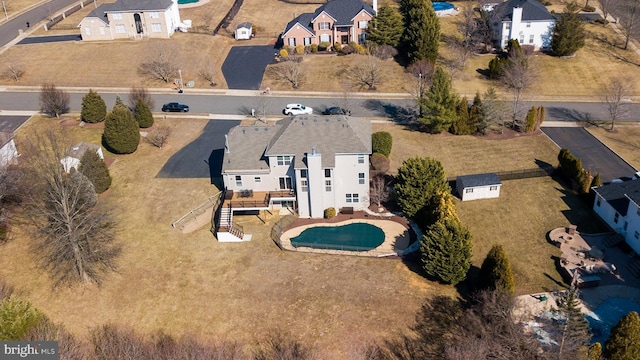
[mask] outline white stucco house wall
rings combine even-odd
[[[177,0],[117,0],[116,2],[103,4],[96,8],[83,19],[78,26],[81,31],[82,41],[89,41],[123,39],[162,38],[169,38],[177,28],[185,27],[180,18]]]
[[[552,32],[556,22],[554,15],[550,13],[544,5],[536,0],[509,0],[494,7],[492,11],[496,14],[498,20],[495,24],[494,31],[496,44],[502,49],[506,49],[509,39],[517,39],[520,45],[532,45],[536,50],[550,48]]]
[[[60,161],[63,166],[65,172],[69,173],[73,169],[78,170],[80,165],[80,161],[85,152],[90,150],[96,152],[101,159],[104,159],[102,148],[98,145],[85,142],[82,142],[71,147],[70,151]]]
[[[300,115],[278,121],[276,125],[238,126],[231,129],[227,135],[222,171],[225,189],[236,194],[251,194],[251,199],[260,200],[262,208],[276,208],[284,204],[296,208],[300,217],[313,218],[323,218],[325,209],[333,207],[337,210],[347,207],[360,210],[369,206],[369,157],[371,153],[371,123],[367,120],[353,118],[346,116],[328,116]],[[234,194],[234,200],[225,204],[232,204],[232,210],[255,209],[258,204],[245,202],[245,207]]]
[[[481,199],[498,198],[500,196],[501,182],[498,176],[494,173],[486,173],[482,174],[466,175],[457,177],[456,182],[456,189],[462,201],[465,201]]]
[[[640,180],[630,180],[621,182],[611,183],[597,187],[592,188],[596,195],[595,198],[593,208],[597,215],[612,229],[617,233],[623,236],[628,245],[637,253],[640,253]]]
[[[251,38],[252,34],[252,24],[248,22],[245,22],[238,24],[235,31],[235,39],[238,40],[247,40]]]
[[[15,143],[13,139],[13,133],[7,132],[0,132],[0,167],[2,167],[16,163],[19,155]]]

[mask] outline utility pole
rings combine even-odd
[[[5,0],[2,0],[2,6],[4,11],[5,17],[8,22],[9,18],[8,20],[8,14],[5,2]]]

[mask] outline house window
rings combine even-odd
[[[499,186],[490,186],[490,191],[497,191],[498,187]]]
[[[640,237],[640,233],[637,231],[635,231],[634,234],[635,239],[639,239]]]
[[[124,34],[126,32],[125,29],[125,25],[123,24],[116,24],[115,27],[116,33],[120,34]]]
[[[149,14],[150,18],[154,19],[158,19],[159,17],[159,13],[157,12],[150,12]]]
[[[301,191],[303,192],[307,192],[308,190],[308,180],[304,179],[302,179],[301,182]]]
[[[325,191],[329,192],[332,191],[332,185],[331,180],[325,180]]]
[[[279,184],[280,190],[288,190],[292,189],[292,179],[289,177],[280,177],[279,180]]]
[[[524,44],[524,39],[525,41],[524,34],[521,34],[519,38],[519,42],[520,44]]]
[[[510,30],[511,28],[511,23],[505,23],[505,30]]]
[[[85,30],[85,34],[90,36],[91,34],[91,29],[88,27],[86,27]]]
[[[363,155],[358,155],[358,164],[364,164],[364,162],[365,156]]]
[[[534,36],[532,33],[529,38],[529,44],[533,44],[534,40]]]
[[[113,19],[116,20],[122,20],[123,18],[122,13],[113,13],[112,16],[113,14]]]
[[[526,28],[530,28],[531,27],[531,23],[529,22],[526,23]]]
[[[291,38],[288,39],[288,45],[291,46],[296,46],[296,39],[291,37]]]
[[[614,218],[614,223],[616,223],[617,224],[619,220],[619,213],[616,212]]]
[[[365,173],[359,173],[358,176],[359,184],[365,184]]]
[[[465,188],[465,193],[473,193],[473,188],[467,188],[466,190]]]
[[[260,176],[256,176],[255,178],[254,176],[254,182],[257,183],[261,183],[261,178]]]
[[[355,193],[357,194],[346,194],[346,203],[358,203],[359,201],[359,194]]]
[[[152,23],[152,32],[160,32],[162,31],[162,27],[160,23]]]
[[[322,22],[318,23],[318,30],[330,30],[330,23],[328,22]]]
[[[329,42],[329,43],[331,42],[331,38],[329,34],[321,34],[320,37],[320,42]]]
[[[104,27],[100,27],[99,29],[100,35],[105,35],[105,29]]]
[[[358,21],[358,28],[362,29],[366,29],[368,26],[368,21],[364,20],[366,21]]]
[[[277,156],[277,165],[281,166],[286,165],[288,165],[287,166],[291,164],[291,156]]]
[[[326,169],[324,170],[325,176],[326,178],[330,178],[331,176],[331,169]]]
[[[601,199],[598,197],[597,199],[596,206],[599,207],[601,206]],[[639,210],[639,216],[640,214],[640,208]]]
[[[366,42],[366,33],[362,33],[358,35],[358,43],[362,44]]]
[[[307,46],[311,45],[311,38],[309,37],[305,37],[304,40],[304,45]]]
[[[305,169],[301,169],[300,172],[300,177],[303,178],[307,178],[307,170]]]
[[[235,179],[236,187],[242,187],[242,177],[238,175],[234,177],[236,178]]]

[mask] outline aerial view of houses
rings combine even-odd
[[[372,0],[64,0],[48,3],[4,0],[0,20],[0,264],[0,358],[16,358],[26,351],[68,359],[634,359],[640,354],[640,164],[639,92],[640,36],[637,25],[640,0],[599,0],[580,2],[526,0],[486,1]]]

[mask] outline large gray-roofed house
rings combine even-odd
[[[500,48],[506,49],[509,40],[512,39],[518,40],[519,44],[531,46],[535,49],[542,49],[550,47],[552,30],[555,25],[556,20],[554,16],[543,4],[536,0],[509,0],[496,6],[492,11],[496,14],[499,20],[494,28],[495,37],[494,40]]]
[[[592,188],[596,195],[595,198],[593,208],[596,213],[610,228],[624,237],[626,242],[638,253],[640,253],[640,180],[630,180],[628,181],[611,183]]]

